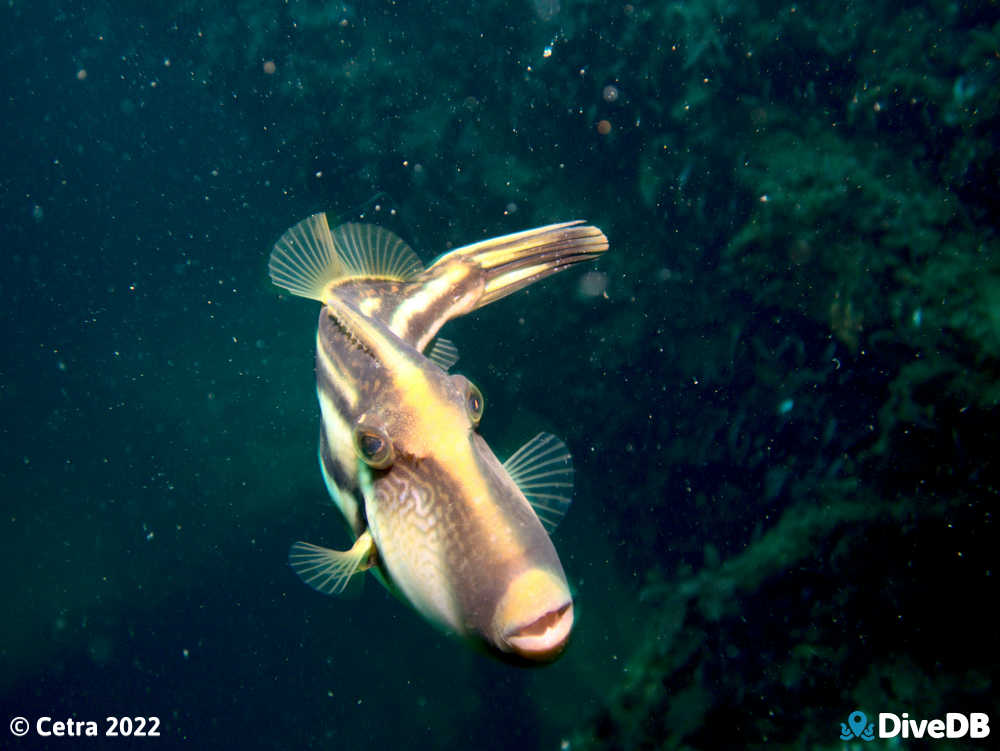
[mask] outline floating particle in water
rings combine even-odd
[[[591,271],[586,273],[580,277],[578,291],[580,296],[584,298],[592,298],[602,296],[606,293],[608,282],[608,277],[606,273],[595,271]]]
[[[76,76],[77,80],[82,81],[86,79],[88,74],[86,68],[81,68],[77,71]]]
[[[605,119],[601,119],[596,125],[597,132],[601,135],[607,135],[611,132],[612,126],[610,122]]]
[[[262,67],[265,74],[269,75],[273,75],[276,71],[276,63],[272,60],[268,60],[263,63]]]
[[[113,644],[109,637],[100,635],[93,638],[90,642],[87,649],[89,655],[93,662],[99,665],[105,665],[111,660],[113,653]]]
[[[675,271],[665,267],[661,267],[656,273],[657,280],[662,282],[666,282],[676,279]]]
[[[618,101],[620,94],[619,90],[616,86],[609,84],[604,87],[602,91],[602,97],[606,102],[611,103]]]
[[[549,21],[559,14],[561,7],[560,0],[533,0],[532,4],[536,15],[541,21]]]
[[[39,204],[35,204],[32,209],[32,216],[34,220],[39,222],[44,219],[44,211],[43,207]]]
[[[505,205],[504,214],[507,215],[511,215],[517,212],[518,208],[517,204],[514,202],[510,202]]]

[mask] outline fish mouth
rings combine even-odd
[[[566,646],[573,623],[573,606],[571,600],[557,608],[549,611],[529,623],[519,626],[504,633],[503,640],[513,652],[523,658],[534,661],[551,661],[560,655]]]
[[[536,566],[520,572],[509,583],[495,610],[491,641],[498,650],[526,662],[548,662],[557,658],[565,648],[573,623],[573,601],[561,571],[552,571]]]

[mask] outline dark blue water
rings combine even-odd
[[[996,712],[996,637],[980,606],[995,598],[996,417],[1000,388],[1000,266],[996,231],[999,14],[994,3],[806,7],[712,3],[564,3],[177,3],[138,10],[105,3],[10,2],[0,12],[3,132],[0,153],[5,348],[0,356],[0,538],[8,604],[0,629],[0,693],[5,724],[15,717],[96,720],[112,715],[160,717],[159,747],[696,748],[839,743],[840,725],[854,709],[935,718],[950,712]],[[574,454],[578,490],[555,540],[579,605],[576,637],[559,663],[529,672],[499,664],[436,632],[371,580],[357,600],[326,599],[303,586],[284,562],[292,540],[348,543],[315,464],[314,305],[278,296],[266,277],[269,248],[286,228],[318,209],[355,219],[374,199],[426,262],[451,246],[544,223],[584,217],[607,232],[612,248],[592,269],[569,271],[447,327],[463,356],[457,368],[480,386],[488,402],[481,431],[502,458],[541,429],[563,437]],[[67,748],[80,740],[12,736],[4,726],[2,748]]]

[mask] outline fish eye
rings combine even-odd
[[[369,425],[358,425],[354,432],[354,444],[357,454],[366,464],[375,469],[385,469],[393,463],[394,455],[392,445],[384,431]]]
[[[483,414],[484,408],[484,399],[482,394],[478,388],[469,382],[469,389],[467,397],[467,406],[470,418],[474,425],[478,426]]]

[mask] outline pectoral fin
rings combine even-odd
[[[370,532],[366,531],[359,536],[349,551],[337,551],[308,543],[299,541],[292,545],[289,552],[289,563],[297,575],[309,586],[324,594],[333,595],[342,594],[354,574],[371,567],[375,560],[376,548]]]
[[[528,500],[547,532],[552,533],[567,511],[571,502],[573,486],[573,470],[571,456],[564,443],[553,435],[543,432],[534,437],[509,457],[503,466]]]

